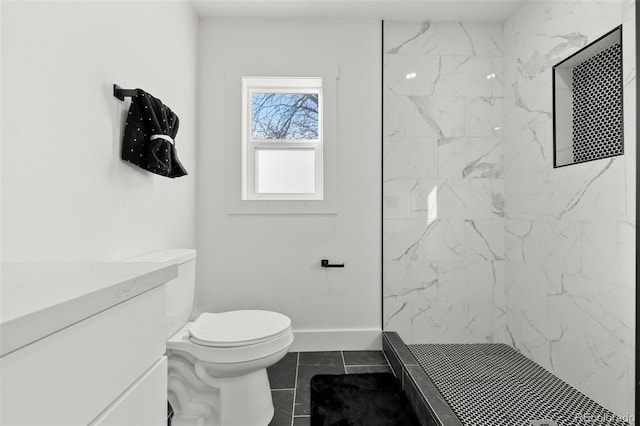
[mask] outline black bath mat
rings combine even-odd
[[[390,373],[369,373],[365,374],[325,375],[316,375],[311,380],[311,411],[310,426],[419,426],[420,424],[405,395],[397,379]]]

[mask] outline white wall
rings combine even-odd
[[[381,83],[380,22],[374,21],[291,19],[234,19],[210,19],[201,21],[199,56],[199,134],[197,206],[198,280],[196,302],[199,309],[209,311],[249,308],[272,309],[289,315],[297,332],[298,349],[329,349],[335,346],[356,348],[375,344],[373,336],[379,335],[381,316],[380,287],[380,137]],[[227,126],[240,126],[226,115],[225,68],[238,63],[303,64],[337,64],[340,71],[337,89],[338,106],[338,215],[229,215],[226,210],[226,143],[241,143],[227,140]],[[322,258],[346,263],[346,269],[321,269],[319,263]],[[328,333],[301,333],[302,330],[330,330]],[[332,336],[330,340],[323,340],[317,335]]]
[[[65,1],[27,2],[2,1],[2,260],[10,261],[116,260],[166,247],[193,247],[195,230],[195,104],[197,20],[190,8],[181,2],[69,2]],[[179,115],[181,123],[176,140],[180,159],[191,175],[174,180],[150,174],[120,160],[120,146],[128,102],[121,102],[112,96],[112,83],[128,88],[141,87],[163,100]]]
[[[505,56],[505,135],[504,139],[505,177],[506,324],[510,343],[529,357],[604,406],[623,416],[634,413],[635,245],[636,234],[635,213],[636,135],[635,2],[626,0],[605,2],[525,2],[504,24]],[[552,66],[622,23],[623,27],[624,141],[626,155],[553,169]]]

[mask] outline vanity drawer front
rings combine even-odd
[[[165,356],[158,362],[137,381],[89,426],[157,426],[167,423],[167,360]]]
[[[165,353],[164,313],[165,309],[165,290],[163,285],[135,297],[0,358],[0,425],[87,425],[118,397]]]

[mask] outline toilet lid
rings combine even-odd
[[[239,310],[220,313],[202,313],[190,327],[191,340],[198,344],[209,346],[223,347],[242,346],[254,344],[273,338],[290,328],[291,322],[287,316],[275,312],[259,310]]]

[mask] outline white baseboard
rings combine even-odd
[[[327,351],[344,350],[381,350],[382,346],[381,333],[382,329],[349,329],[345,330],[335,329],[333,330],[294,330],[294,341],[290,351],[295,352]]]

